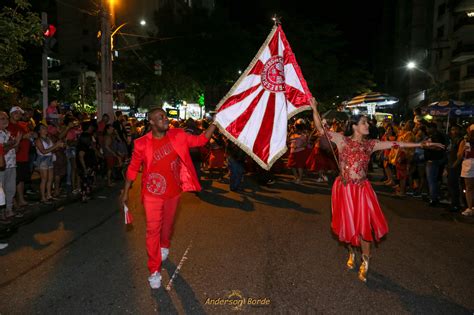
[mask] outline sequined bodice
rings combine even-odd
[[[370,140],[356,141],[349,137],[345,137],[341,134],[329,131],[327,134],[330,140],[336,144],[338,148],[339,156],[338,156],[341,175],[344,182],[349,183],[361,183],[367,179],[368,166],[369,164],[371,154],[375,145],[380,140]]]
[[[355,141],[348,137],[345,137],[342,147],[339,154],[339,161],[341,169],[341,176],[345,182],[358,183],[367,180],[368,166],[372,151],[376,141],[373,140]]]

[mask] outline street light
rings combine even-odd
[[[415,67],[416,69],[416,63],[412,61],[411,61],[407,63],[406,67],[410,70],[414,69]]]
[[[141,26],[145,26],[146,24],[146,20],[142,19],[141,21],[140,19],[140,24]]]

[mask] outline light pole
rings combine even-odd
[[[101,16],[101,70],[100,91],[98,94],[98,116],[100,117],[107,113],[112,118],[114,117],[113,104],[113,75],[112,60],[113,36],[122,28],[128,24],[128,21],[115,28],[116,29],[112,32],[111,27],[112,23],[111,19],[113,14],[114,4],[114,0],[101,0],[102,5]],[[146,21],[142,19],[139,23],[143,26],[146,26]]]
[[[102,0],[101,21],[101,64],[100,97],[98,105],[98,114],[100,118],[104,114],[108,114],[112,118],[114,117],[113,108],[113,90],[112,69],[111,46],[111,28],[110,15],[107,4],[107,0]]]

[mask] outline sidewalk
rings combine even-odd
[[[20,218],[13,218],[11,222],[6,224],[0,223],[0,241],[8,237],[17,232],[18,228],[22,226],[30,223],[39,217],[45,214],[56,211],[62,211],[66,205],[77,202],[80,202],[80,194],[75,195],[71,193],[64,194],[59,200],[53,201],[49,204],[41,204],[40,201],[39,192],[37,192],[33,195],[26,195],[30,205],[20,209],[24,216]],[[104,198],[104,196],[97,196],[105,190],[106,186],[103,185],[100,179],[94,188],[92,195],[92,198]],[[39,188],[39,179],[35,178],[32,178],[32,187]]]

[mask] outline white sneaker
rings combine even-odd
[[[169,252],[169,248],[161,248],[161,252],[162,262],[166,260],[168,258]]]
[[[157,271],[156,271],[148,277],[148,280],[151,288],[154,289],[159,289],[161,286],[161,276],[159,272]]]
[[[474,209],[470,208],[467,208],[466,210],[462,212],[462,215],[467,216],[473,216],[474,214]]]
[[[0,250],[5,249],[7,246],[8,248],[8,243],[0,243]]]

